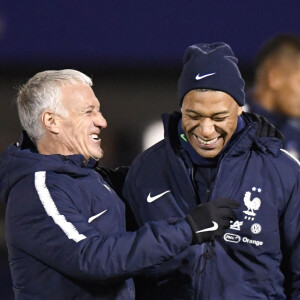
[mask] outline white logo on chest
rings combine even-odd
[[[170,191],[169,189],[168,191],[166,191],[162,193],[155,196],[151,196],[151,193],[148,194],[147,198],[147,202],[149,203],[153,202],[161,197],[167,193],[171,192]]]
[[[104,214],[107,210],[107,209],[93,216],[88,219],[88,223],[90,223],[97,218]]]
[[[242,212],[246,215],[245,218],[247,220],[251,220],[253,221],[256,214],[254,211],[258,211],[261,205],[261,201],[260,198],[256,197],[255,196],[252,200],[251,198],[252,194],[250,191],[247,191],[244,196],[244,203],[247,208],[247,210]],[[259,188],[253,187],[252,190],[254,192],[258,192],[259,194],[262,190]]]
[[[243,225],[243,221],[237,221],[239,220],[235,221],[234,224],[233,221],[230,222],[233,223],[233,224],[230,225],[230,229],[236,230],[239,231],[241,230],[241,226]]]

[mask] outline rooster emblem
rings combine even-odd
[[[246,214],[245,219],[250,219],[254,220],[254,218],[252,218],[256,216],[256,214],[254,211],[260,210],[259,209],[261,205],[261,201],[260,198],[256,197],[251,200],[251,192],[247,191],[245,194],[244,199],[244,203],[247,208],[247,210],[242,212],[245,214]],[[255,188],[251,189],[255,191],[257,189]],[[262,190],[258,189],[258,193],[259,192]],[[251,217],[246,217],[249,216]]]

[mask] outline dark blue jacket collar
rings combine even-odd
[[[32,174],[38,171],[44,171],[68,174],[73,177],[88,176],[90,173],[92,168],[96,166],[97,162],[93,159],[89,159],[86,163],[82,155],[76,155],[64,156],[59,154],[47,155],[39,154],[35,145],[29,138],[24,131],[21,139],[21,143],[11,144],[0,156],[0,202],[4,202],[7,201],[11,188],[20,180],[27,175]]]
[[[67,155],[55,154],[53,155],[49,155],[52,157],[56,157],[64,161],[68,161],[78,166],[82,166],[90,168],[94,167],[97,162],[96,160],[92,158],[86,161],[85,160],[83,155],[79,154],[71,155]],[[23,130],[20,138],[20,142],[15,144],[15,146],[20,148],[22,150],[27,150],[33,153],[39,153],[37,149],[36,145],[29,137],[26,131],[24,130]]]

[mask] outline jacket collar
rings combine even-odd
[[[90,158],[90,159],[86,161],[84,160],[84,156],[80,154],[70,155],[52,154],[54,155],[49,155],[49,157],[55,158],[55,157],[60,160],[67,161],[74,165],[90,168],[94,167],[97,163],[96,159]],[[33,153],[39,153],[37,149],[36,145],[30,138],[25,130],[23,130],[20,138],[20,142],[15,144],[15,146],[16,146],[22,150],[28,150]]]

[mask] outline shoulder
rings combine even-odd
[[[163,157],[165,157],[167,150],[167,144],[165,139],[163,139],[140,154],[136,157],[131,166],[130,169],[133,167],[138,168],[139,166],[150,165],[155,162],[159,162],[163,160]]]
[[[292,154],[288,151],[284,149],[280,149],[279,156],[279,162],[280,166],[281,164],[292,170],[295,170],[296,172],[300,172],[300,161]]]
[[[172,155],[168,151],[167,143],[164,139],[138,155],[131,165],[128,172],[125,182],[125,187],[130,183],[136,186],[141,184],[145,182],[145,181],[152,182],[162,177],[161,173],[165,171],[168,172],[169,168],[169,162],[168,155]]]
[[[55,194],[59,193],[67,195],[70,188],[72,188],[72,190],[77,189],[78,185],[74,185],[74,181],[70,181],[70,176],[67,175],[49,171],[37,171],[26,175],[22,179],[15,183],[12,189],[10,194],[10,198],[14,198],[15,201],[26,201],[26,203],[34,202],[36,198],[40,198],[44,195],[48,194],[55,191]]]
[[[273,165],[274,169],[277,173],[280,178],[281,178],[281,182],[286,186],[288,186],[292,188],[295,184],[300,184],[300,162],[290,153],[286,150],[284,149],[280,149],[280,150],[276,156],[269,156],[270,161]]]

